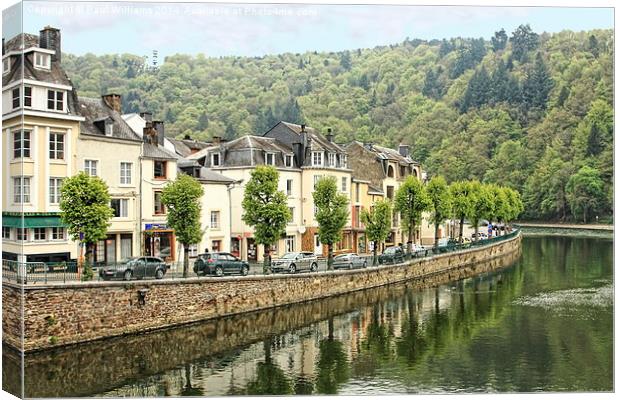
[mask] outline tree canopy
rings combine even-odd
[[[317,182],[313,194],[314,203],[317,210],[315,217],[319,225],[318,234],[320,242],[328,246],[328,267],[330,268],[333,261],[333,245],[342,239],[342,230],[347,223],[349,215],[348,198],[345,194],[339,192],[337,183],[334,177],[328,176],[320,178]]]

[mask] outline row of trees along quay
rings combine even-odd
[[[377,249],[387,238],[392,228],[392,216],[395,211],[401,215],[402,227],[408,234],[407,253],[412,254],[415,229],[421,224],[423,213],[428,213],[428,217],[435,229],[435,248],[439,242],[439,226],[447,220],[453,219],[459,222],[459,243],[463,244],[463,228],[466,218],[475,229],[474,240],[478,240],[478,226],[483,219],[505,224],[517,218],[524,209],[519,193],[513,189],[492,184],[483,184],[478,181],[459,181],[448,184],[442,176],[435,176],[426,185],[410,175],[397,191],[393,202],[387,199],[378,201],[369,209],[362,209],[361,218],[366,228],[366,235],[373,244],[373,264],[377,263]],[[82,172],[64,181],[61,191],[61,218],[66,225],[72,240],[80,242],[81,250],[78,270],[83,280],[92,280],[93,246],[97,241],[105,238],[112,214],[107,184],[100,178]],[[263,270],[266,274],[271,263],[270,247],[282,236],[290,217],[286,194],[278,190],[279,172],[272,166],[258,166],[252,173],[244,191],[242,220],[253,228],[256,242],[265,248]],[[194,178],[185,174],[180,174],[175,181],[169,183],[163,190],[162,201],[168,209],[167,222],[174,229],[177,238],[184,248],[183,277],[187,277],[189,269],[189,246],[200,241],[206,229],[200,226],[201,205],[200,200],[204,193],[202,185]],[[313,195],[320,242],[326,245],[328,250],[328,270],[333,268],[333,245],[340,241],[349,216],[349,206],[347,196],[339,192],[335,177],[323,177],[317,181]]]

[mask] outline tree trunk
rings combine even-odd
[[[407,250],[408,254],[411,254],[412,253],[413,241],[413,236],[415,227],[415,223],[411,221],[410,221],[408,229],[408,237]]]
[[[435,226],[435,248],[438,248],[439,234],[439,224],[436,223]]]
[[[332,270],[333,268],[333,243],[332,245],[331,243],[327,245],[328,249],[328,255],[327,264],[328,270]]]
[[[379,245],[377,241],[373,241],[373,266],[377,265],[377,249],[378,245]]]
[[[478,229],[479,221],[475,221],[475,232],[474,241],[478,242]]]
[[[461,216],[460,222],[459,233],[459,243],[462,244],[463,244],[463,230],[464,220],[464,216]]]
[[[270,246],[264,244],[263,268],[263,274],[267,274],[271,265]]]
[[[328,320],[328,338],[329,340],[333,340],[334,338],[334,318],[332,317],[331,316]]]
[[[183,270],[183,277],[186,278],[188,277],[189,265],[189,248],[188,250],[189,245],[185,244],[183,244],[184,250]]]

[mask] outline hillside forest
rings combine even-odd
[[[356,140],[395,147],[400,143],[410,144],[413,158],[421,163],[430,176],[443,175],[449,182],[472,179],[508,186],[520,192],[525,206],[524,219],[610,222],[613,211],[613,30],[567,31],[552,34],[533,32],[529,25],[521,25],[513,33],[500,29],[490,38],[455,38],[429,41],[407,38],[401,43],[372,48],[330,52],[289,53],[259,57],[209,57],[205,54],[168,56],[158,68],[148,67],[145,58],[130,54],[63,56],[63,65],[81,95],[95,97],[111,91],[123,95],[124,112],[152,111],[155,117],[165,121],[167,136],[208,140],[214,136],[230,139],[247,134],[261,134],[280,120],[306,124],[324,131],[331,127],[340,143]]]

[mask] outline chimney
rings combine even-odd
[[[404,157],[408,157],[409,155],[409,145],[400,144],[398,150],[400,155]]]
[[[164,146],[165,131],[164,122],[162,121],[153,121],[153,126],[156,131],[156,144]]]
[[[158,132],[152,122],[147,122],[145,127],[143,129],[143,140],[145,143],[156,144],[157,140]]]
[[[106,105],[107,105],[111,108],[119,113],[121,112],[121,95],[117,94],[107,94],[102,96],[102,98]]]
[[[51,60],[54,61],[61,62],[61,35],[59,29],[48,26],[40,30],[39,41],[39,47],[45,49],[53,50],[56,52],[51,56]]]
[[[364,147],[368,150],[372,150],[373,148],[373,143],[371,142],[364,142]]]
[[[334,136],[332,133],[332,129],[330,128],[328,128],[326,137],[329,143],[333,142]]]
[[[139,114],[144,120],[148,122],[152,122],[153,121],[152,117],[152,113],[150,112],[140,112]]]
[[[221,137],[219,136],[213,136],[212,139],[212,143],[217,145],[221,143]]]

